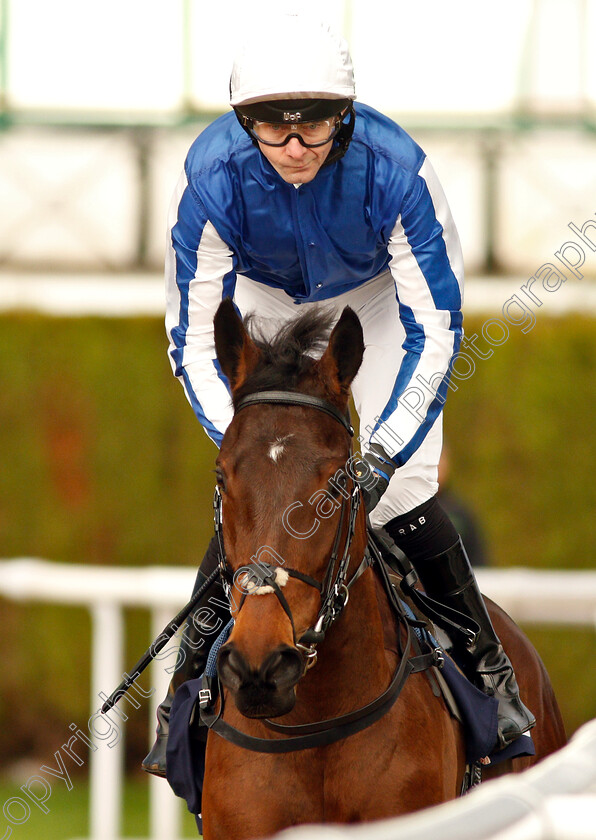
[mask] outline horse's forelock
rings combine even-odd
[[[300,379],[312,366],[314,357],[320,356],[328,342],[334,316],[330,310],[310,310],[287,322],[272,338],[266,338],[254,315],[250,315],[245,318],[245,325],[254,342],[261,352],[261,361],[241,386],[234,394],[234,403],[250,394],[262,390],[287,390],[295,387]]]

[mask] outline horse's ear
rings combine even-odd
[[[216,355],[222,370],[228,379],[233,393],[240,387],[255,367],[260,357],[260,353],[247,331],[230,298],[226,298],[220,304],[214,317],[214,332]]]
[[[338,321],[330,335],[329,344],[319,362],[318,366],[325,379],[330,383],[334,391],[346,394],[361,365],[364,352],[363,330],[359,319],[355,312],[349,307],[345,307]]]

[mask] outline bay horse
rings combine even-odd
[[[405,623],[397,626],[378,574],[367,562],[367,518],[354,472],[348,411],[349,388],[361,364],[364,349],[362,329],[356,314],[346,307],[329,336],[330,318],[306,313],[269,341],[253,338],[229,299],[221,303],[214,320],[217,358],[230,384],[235,413],[223,439],[216,465],[221,562],[232,602],[233,630],[218,654],[217,669],[223,690],[211,722],[219,724],[208,733],[202,805],[204,840],[245,840],[268,837],[287,827],[305,823],[352,823],[390,817],[444,802],[459,795],[466,766],[463,729],[434,691],[427,674],[407,664],[425,659],[421,651],[414,657]],[[501,765],[493,773],[525,768],[565,744],[562,722],[546,671],[528,639],[502,611],[490,604],[495,627],[514,664],[523,699],[538,718],[533,737],[537,755]],[[401,670],[400,697],[378,711]]]

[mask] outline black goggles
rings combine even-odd
[[[246,116],[242,116],[242,123],[252,137],[259,142],[271,147],[281,147],[287,144],[294,137],[306,148],[314,148],[326,145],[336,136],[340,129],[342,121],[342,113],[332,117],[327,119],[308,122],[286,123],[276,123],[257,120]]]

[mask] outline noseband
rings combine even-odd
[[[323,641],[326,631],[338,617],[348,601],[349,589],[370,564],[370,557],[367,551],[360,565],[347,583],[346,579],[350,558],[350,550],[361,500],[360,485],[353,480],[353,487],[347,499],[343,494],[339,520],[330,557],[322,584],[312,577],[292,568],[270,564],[259,560],[242,567],[242,595],[238,608],[239,612],[248,593],[263,593],[272,592],[277,598],[292,626],[294,644],[305,658],[305,670],[313,666],[317,657],[316,645]],[[294,619],[289,605],[282,591],[278,572],[283,569],[286,576],[300,581],[318,590],[320,597],[320,607],[315,623],[297,639]],[[323,412],[340,423],[352,437],[354,430],[347,414],[343,414],[326,400],[296,392],[268,391],[254,393],[241,400],[236,407],[236,412],[252,405],[261,404],[289,405],[312,408]],[[220,490],[216,487],[214,501],[215,530],[219,548],[218,558],[221,578],[227,595],[230,600],[233,574],[226,557],[223,541],[222,526],[222,500]],[[347,526],[342,555],[340,559],[340,543],[346,520]]]

